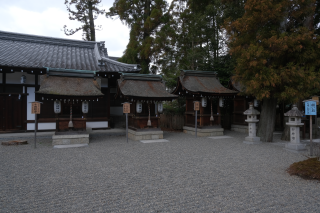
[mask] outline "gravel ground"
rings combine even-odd
[[[30,145],[18,146],[0,146],[0,212],[320,212],[320,182],[313,180],[305,180],[298,177],[288,175],[285,170],[293,163],[307,158],[302,155],[289,152],[284,150],[280,143],[264,143],[260,145],[247,145],[242,142],[246,135],[226,130],[225,134],[234,138],[216,140],[205,138],[199,138],[178,132],[165,132],[164,137],[170,143],[143,143],[129,140],[127,144],[124,136],[105,134],[101,132],[91,134],[90,145],[84,148],[52,149],[50,136],[42,136],[37,140],[39,143],[37,149],[33,149],[33,138],[26,138]],[[275,135],[275,141],[280,142],[280,135]],[[5,139],[0,136],[0,142]]]

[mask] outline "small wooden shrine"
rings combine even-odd
[[[87,116],[89,109],[89,103],[101,101],[104,95],[101,91],[101,79],[95,77],[94,71],[67,70],[59,71],[59,69],[48,69],[47,74],[40,77],[40,89],[35,94],[39,94],[42,100],[46,105],[51,104],[55,113],[56,127],[56,132],[71,130],[75,130],[86,131],[86,126]],[[62,114],[63,110],[67,116]],[[73,77],[76,72],[77,77]]]
[[[133,140],[154,139],[163,139],[163,131],[159,128],[160,114],[163,110],[162,101],[171,101],[177,98],[179,96],[171,94],[167,92],[161,76],[157,75],[141,74],[127,73],[123,73],[118,81],[116,99],[122,99],[126,102],[131,103],[129,117],[128,121],[129,131],[128,137]]]
[[[230,98],[237,94],[238,92],[224,87],[219,81],[216,72],[212,71],[202,71],[186,70],[182,70],[175,89],[172,93],[176,95],[187,97],[186,98],[185,126],[183,128],[185,133],[195,135],[195,119],[194,102],[199,100],[200,104],[200,108],[198,113],[197,120],[198,136],[206,136],[223,135],[224,130],[221,126],[221,120],[220,107],[223,107],[225,98]]]

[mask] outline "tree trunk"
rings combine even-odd
[[[282,140],[286,141],[290,141],[290,126],[286,125],[286,122],[288,122],[288,117],[285,117],[284,119],[284,123],[285,127],[282,134],[281,139]]]
[[[92,10],[92,2],[90,1],[88,2],[89,12],[89,19],[90,29],[91,41],[95,41],[96,40],[95,37],[95,33],[94,22]]]
[[[263,99],[263,103],[261,108],[260,123],[259,121],[258,137],[259,135],[261,141],[264,142],[272,142],[273,140],[273,133],[275,126],[276,114],[276,110],[277,100],[274,98],[265,99],[267,98]]]

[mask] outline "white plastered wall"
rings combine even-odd
[[[93,121],[91,122],[86,122],[86,128],[108,128],[108,121]]]
[[[21,77],[22,75],[26,76],[26,80],[25,84],[34,84],[35,82],[35,75],[31,75],[25,72],[16,72],[14,73],[7,73],[6,76],[6,83],[9,84],[20,84],[21,82]],[[38,81],[39,83],[40,76],[38,76]]]
[[[38,130],[55,130],[56,128],[56,123],[38,123]],[[36,123],[28,123],[27,126],[27,130],[34,130],[35,124]]]

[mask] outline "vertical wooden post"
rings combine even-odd
[[[35,91],[38,91],[38,74],[35,74]]]

